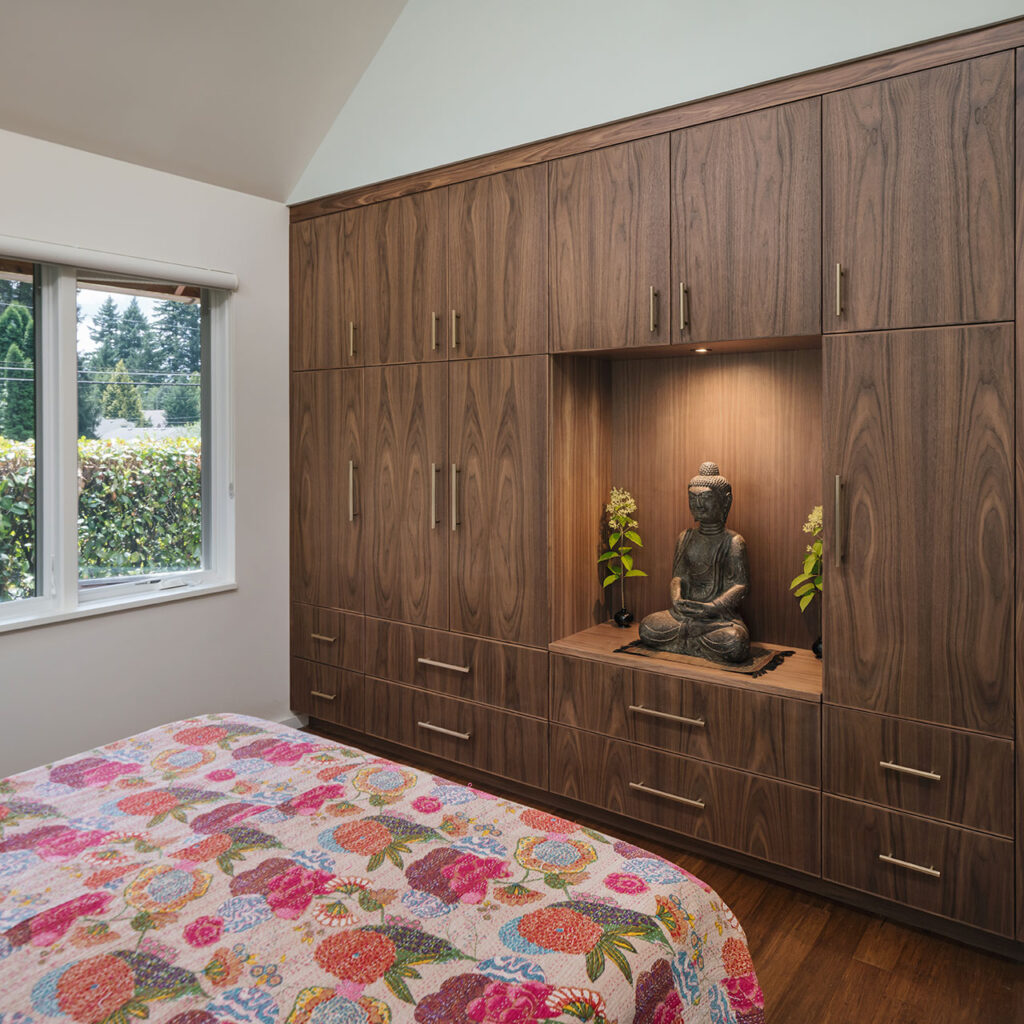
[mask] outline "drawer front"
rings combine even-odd
[[[382,739],[540,788],[547,788],[547,723],[533,718],[508,713],[379,679],[367,678],[366,732]]]
[[[824,799],[824,841],[823,876],[831,881],[1008,937],[1013,929],[1013,845],[1011,841],[826,795]]]
[[[546,719],[548,714],[547,652],[369,617],[366,622],[367,674],[444,694]]]
[[[773,696],[736,687],[710,684],[557,655],[551,655],[551,704],[553,721],[668,751],[811,786],[820,785],[820,703]]]
[[[291,661],[290,706],[297,713],[361,732],[364,730],[364,680],[363,675],[293,657]]]
[[[825,707],[825,789],[830,792],[1008,836],[1013,834],[1014,780],[1013,744],[1008,741],[834,707]]]
[[[820,874],[819,819],[819,792],[596,735],[552,725],[550,743],[550,787],[552,792],[780,865],[814,875]]]
[[[291,652],[293,656],[323,663],[361,673],[364,669],[363,616],[294,602],[291,611]]]

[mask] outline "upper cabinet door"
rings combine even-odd
[[[546,356],[503,358],[450,364],[450,500],[448,529],[451,537],[451,630],[539,646],[547,645],[547,545],[546,541],[547,477],[547,433],[546,428],[548,373]]]
[[[529,354],[547,352],[547,167],[539,164],[450,186],[449,193],[449,308],[444,329],[449,358]]]
[[[352,272],[361,276],[363,354],[365,364],[423,361],[446,358],[445,321],[447,306],[446,262],[447,190],[439,189],[376,204],[364,209],[354,236],[359,240],[353,251],[359,253],[359,265]]]
[[[364,504],[363,489],[366,479],[362,462],[362,371],[355,369],[291,374],[291,596],[294,601],[361,612],[363,608],[363,574],[360,562]]]
[[[336,214],[293,224],[290,230],[290,325],[291,369],[302,370],[340,367],[344,365],[341,254],[344,214]]]
[[[549,164],[550,240],[550,315],[551,351],[618,348],[668,343],[670,339],[669,264],[669,137],[657,136],[558,160]]]
[[[1007,51],[828,95],[823,99],[823,330],[830,332],[1010,320],[1014,315],[1013,254],[1014,208],[1013,132],[1014,88],[1013,55]]]
[[[365,372],[367,478],[371,483],[366,492],[366,541],[362,555],[366,582],[366,612],[371,615],[444,629],[448,628],[448,593],[447,464],[447,365],[409,364],[391,367],[368,367]]]
[[[677,131],[672,136],[672,249],[673,253],[672,340],[700,342],[818,334],[820,329],[820,234],[821,154],[820,99],[816,98]]]
[[[824,339],[825,468],[829,498],[825,503],[824,696],[831,703],[1009,736],[1013,728],[1014,618],[1013,325],[998,325],[849,335]],[[836,475],[842,484],[833,501]]]

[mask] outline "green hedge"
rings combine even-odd
[[[79,515],[78,524],[80,576],[84,579],[201,567],[201,443],[195,437],[152,440],[79,440]],[[14,442],[0,437],[0,600],[29,596],[33,589],[35,457],[34,442]]]

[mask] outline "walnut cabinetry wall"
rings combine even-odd
[[[798,883],[908,909],[1004,938],[1024,941],[1020,635],[1024,635],[1016,520],[1024,504],[1017,410],[1014,239],[1024,125],[1014,46],[1024,44],[1024,20],[660,114],[296,207],[292,227],[292,707],[316,720],[548,793],[551,800],[633,820],[784,870]],[[734,523],[762,553],[748,606],[756,640],[806,648],[811,638],[786,587],[806,541],[798,528],[811,503],[825,505],[824,666],[803,650],[758,681],[622,655],[596,566],[602,506],[612,482],[641,496],[652,577],[634,589],[640,614],[661,607],[661,562],[686,518],[685,483],[703,457],[719,458],[737,493]]]

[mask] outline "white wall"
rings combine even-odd
[[[410,0],[288,199],[296,202],[562,133],[1021,15],[1020,0],[863,0],[847,4],[815,0],[515,0]]]
[[[237,591],[0,635],[0,775],[33,766],[174,719],[208,711],[233,710],[280,720],[288,715],[287,504],[288,500],[287,209],[281,204],[10,133],[0,132],[0,229],[7,234],[236,272],[241,286],[231,301],[234,349],[236,455]]]

